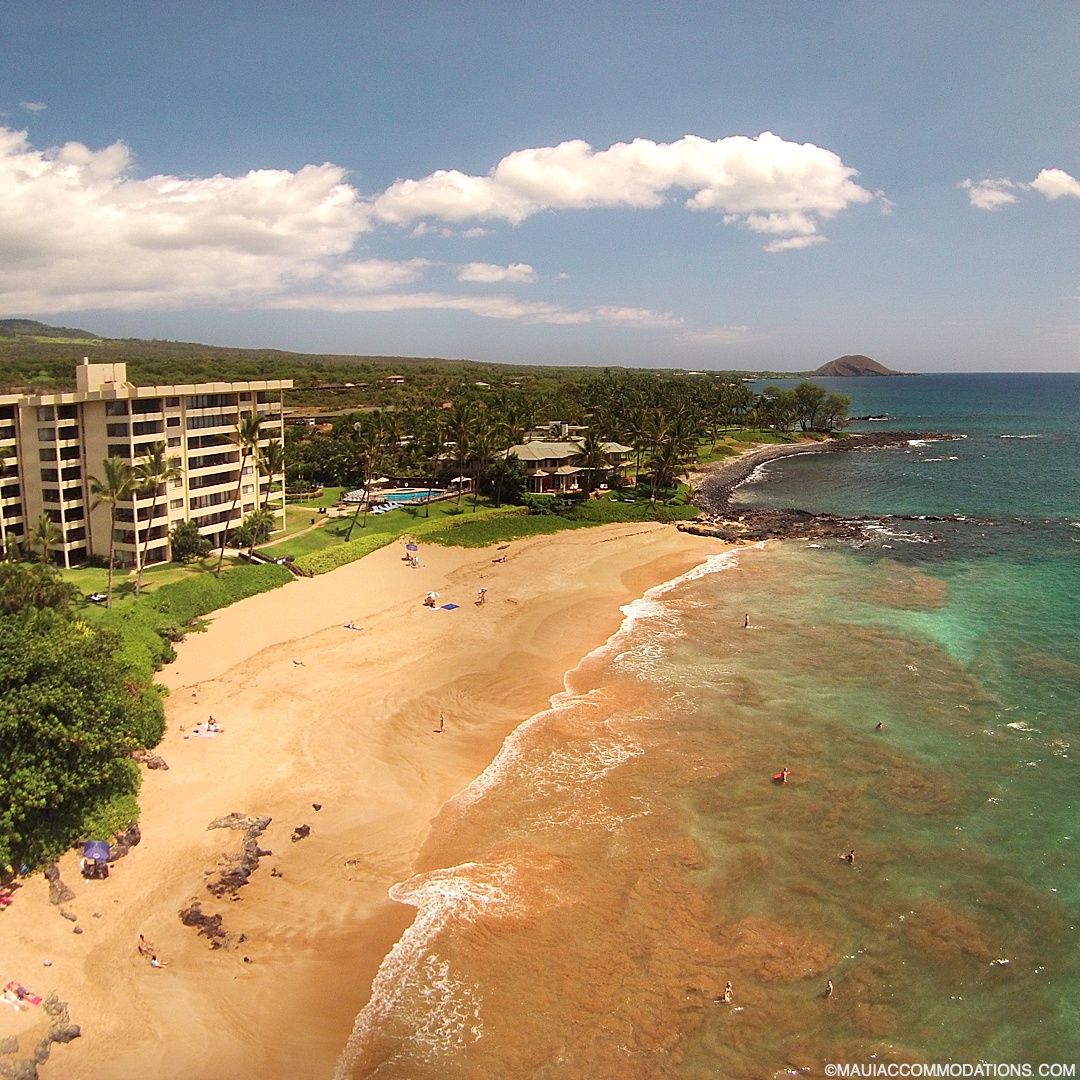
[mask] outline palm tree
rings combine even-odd
[[[502,488],[512,449],[516,445],[521,443],[529,426],[528,412],[526,403],[522,401],[504,401],[501,422],[508,441],[508,445],[504,456],[503,467],[499,474],[496,491],[496,506],[501,506],[501,498]]]
[[[581,460],[586,472],[586,486],[588,491],[592,491],[595,472],[604,469],[608,464],[602,441],[594,426],[590,426],[586,431],[582,444],[582,453]]]
[[[459,471],[459,478],[463,477],[468,461],[468,445],[475,417],[471,402],[463,401],[457,403],[451,410],[448,422],[448,435],[455,448],[455,463]],[[457,504],[460,508],[463,492],[463,485],[459,483],[458,500]]]
[[[104,480],[92,476],[88,478],[92,499],[92,510],[104,502],[110,505],[110,537],[108,563],[108,582],[106,608],[111,608],[114,566],[115,529],[118,504],[129,497],[133,483],[132,468],[122,459],[114,455],[104,461]]]
[[[445,446],[443,421],[442,414],[438,411],[432,411],[424,420],[422,443],[422,450],[427,467],[426,471],[429,482],[428,497],[425,503],[425,518],[430,517],[431,489],[437,479]]]
[[[496,448],[499,434],[497,427],[484,413],[479,416],[475,424],[468,443],[469,455],[473,462],[474,472],[474,490],[473,511],[477,508],[481,476],[486,472]]]
[[[281,440],[272,440],[263,448],[256,448],[257,471],[268,473],[268,482],[266,492],[259,512],[265,517],[269,513],[268,509],[274,476],[284,473],[285,452]],[[253,552],[256,545],[256,539],[260,534],[260,530],[253,530],[249,554]],[[270,514],[270,530],[265,530],[268,537],[273,528],[274,515]]]
[[[262,417],[254,412],[247,412],[240,417],[235,431],[230,434],[230,441],[241,449],[241,458],[236,490],[225,527],[220,546],[219,560],[215,571],[215,575],[220,575],[227,542],[229,523],[233,517],[240,499],[245,467],[248,459],[260,442]]]
[[[48,562],[48,548],[62,543],[62,536],[54,521],[47,513],[42,513],[30,534],[29,541],[32,546],[41,546],[42,562]]]
[[[348,542],[359,517],[361,505],[364,509],[364,521],[362,527],[366,528],[366,518],[371,499],[371,482],[381,468],[384,451],[385,428],[380,421],[380,417],[377,413],[372,423],[358,422],[354,425],[358,446],[357,460],[364,496],[358,503],[345,538]]]
[[[150,518],[146,528],[135,587],[135,598],[139,598],[143,576],[147,559],[149,542],[159,498],[169,482],[180,478],[182,474],[180,460],[177,456],[167,457],[167,447],[165,442],[159,441],[146,448],[144,455],[133,471],[133,485],[138,494],[154,493]]]

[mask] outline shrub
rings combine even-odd
[[[306,573],[323,574],[355,561],[394,541],[399,538],[389,533],[375,533],[362,536],[357,539],[319,551],[307,553],[296,558],[293,564]]]
[[[557,515],[562,507],[562,501],[556,496],[548,494],[540,494],[528,493],[523,496],[522,502],[530,514],[543,515]]]
[[[173,561],[179,563],[186,563],[198,558],[204,557],[211,549],[211,541],[200,534],[198,527],[193,521],[180,522],[173,528],[171,536],[171,546]]]

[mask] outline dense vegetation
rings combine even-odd
[[[155,747],[165,730],[161,696],[151,682],[154,670],[175,656],[171,643],[198,624],[200,617],[244,598],[293,580],[287,569],[274,565],[237,567],[218,576],[202,574],[169,584],[112,610],[76,603],[79,592],[46,563],[1,562],[0,567],[0,762],[0,865],[34,868],[53,860],[79,839],[108,839],[138,818],[139,769],[130,756],[134,749]]]
[[[0,570],[3,612],[0,616],[0,835],[0,866],[38,866],[54,859],[79,839],[106,838],[137,817],[138,768],[129,755],[134,748],[155,746],[165,729],[160,695],[136,674],[124,657],[120,635],[93,625],[71,613],[72,590],[48,567],[5,563]]]

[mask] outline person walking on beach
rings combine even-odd
[[[477,606],[483,606],[486,602],[486,598],[487,588],[480,588],[478,592],[478,597],[476,603]]]
[[[749,620],[749,615],[750,614],[746,613],[744,619],[744,628],[749,628],[750,623]]]
[[[439,723],[439,727],[435,729],[435,733],[443,733],[445,728],[445,718],[444,713],[440,712]]]
[[[832,979],[827,980],[826,988],[823,996],[827,999],[833,996],[834,989]]]

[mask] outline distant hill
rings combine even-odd
[[[35,320],[23,319],[0,319],[0,337],[19,337],[61,339],[80,339],[95,340],[97,335],[81,329],[51,326]]]
[[[861,354],[853,354],[840,357],[823,365],[812,373],[817,376],[827,377],[892,376],[904,374],[889,369],[871,358]]]

